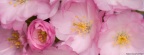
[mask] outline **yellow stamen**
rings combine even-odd
[[[129,43],[128,36],[127,35],[122,33],[123,34],[118,35],[117,39],[115,43],[115,45],[125,46],[126,45]]]
[[[16,0],[14,1],[10,1],[9,4],[14,6],[15,7],[18,5],[22,4],[26,2],[26,0]]]
[[[74,16],[80,20],[81,21],[75,22],[77,21],[73,21],[73,25],[72,30],[74,32],[78,32],[80,34],[84,34],[89,32],[91,28],[92,22],[90,21],[86,22],[88,21],[82,21],[84,20],[77,16]],[[86,18],[84,15],[83,18]]]
[[[15,0],[21,4],[27,1],[25,0]]]
[[[9,3],[10,5],[13,4],[11,0]]]
[[[12,43],[12,44],[16,46],[16,48],[21,48],[23,46],[21,42],[19,40],[19,33],[17,31],[13,31],[15,32],[12,32],[12,37],[8,38],[8,41]]]
[[[80,18],[77,16],[75,16],[75,18]]]
[[[45,43],[47,40],[47,33],[45,31],[39,30],[38,31],[38,38],[41,43]]]

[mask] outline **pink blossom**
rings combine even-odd
[[[99,53],[99,49],[96,47],[98,47],[97,43],[98,44],[96,39],[98,38],[94,39],[96,40],[93,40],[93,44],[92,42],[91,46],[89,46],[89,48],[85,51],[79,54],[80,55],[98,55]]]
[[[0,40],[1,38],[0,42],[0,46],[1,44],[0,49],[0,55],[24,55],[22,54],[26,53],[25,45],[26,46],[27,45],[26,38],[25,34],[22,32],[16,31],[9,29],[3,29],[1,26],[0,29]]]
[[[41,19],[43,20],[48,18],[54,15],[56,12],[58,8],[59,4],[59,0],[1,0],[0,5],[0,9],[1,7],[0,12],[0,20],[1,24],[6,25],[8,25],[15,22],[15,21],[18,22],[23,22],[24,24],[25,20],[26,20],[32,16],[36,16]],[[17,24],[13,24],[11,26],[15,25]]]
[[[55,39],[55,30],[53,26],[51,24],[40,19],[35,19],[37,20],[33,20],[29,26],[28,29],[27,33],[27,37],[30,47],[34,50],[42,50],[47,47],[50,47],[53,43]]]
[[[88,48],[90,47],[93,41],[94,37],[98,37],[98,32],[100,29],[101,22],[99,17],[98,19],[98,10],[92,0],[88,0],[84,2],[73,2],[65,3],[65,5],[61,7],[61,11],[60,9],[56,15],[52,17],[50,22],[55,26],[56,30],[56,35],[58,38],[59,39],[65,42],[61,43],[64,44],[65,46],[65,44],[70,46],[72,49],[78,53],[84,52]]]
[[[24,29],[22,28],[26,26],[26,22],[20,21],[16,21],[6,24],[2,24],[1,22],[1,26],[6,29],[12,29],[16,30],[20,30]]]
[[[129,9],[136,10],[144,11],[144,0],[94,0],[97,5],[99,8],[100,9],[106,11],[121,11],[125,9]]]
[[[118,14],[109,15],[104,18],[107,19],[103,25],[103,27],[101,31],[100,38],[98,44],[99,49],[100,47],[100,55],[128,55],[130,53],[144,53],[144,46],[143,48],[144,44],[143,45],[144,41],[144,33],[143,35],[144,31],[144,27],[142,26],[143,16],[140,14],[135,12],[129,11],[126,11],[122,12]]]
[[[66,4],[67,6],[70,5],[71,2],[85,2],[87,0],[62,0],[61,4],[61,8],[65,7]]]
[[[53,46],[45,49],[46,50],[40,51],[33,51],[29,52],[29,55],[79,55],[73,51],[72,50],[69,46],[65,45],[61,45],[56,47]]]

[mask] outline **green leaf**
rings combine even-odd
[[[59,42],[60,41],[56,36],[55,39],[55,43]]]
[[[143,14],[144,14],[144,11],[140,11],[136,10],[136,12]]]
[[[25,21],[27,23],[28,27],[30,23],[37,18],[37,16],[33,16],[31,17]]]

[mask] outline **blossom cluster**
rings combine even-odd
[[[143,15],[144,11],[144,0],[1,0],[0,5],[0,55],[136,55],[141,54],[139,55],[144,55],[144,19]]]

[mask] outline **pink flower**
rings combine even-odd
[[[6,29],[11,29],[18,30],[22,30],[25,25],[26,27],[26,22],[20,21],[16,21],[6,24],[2,24],[1,22],[1,26]]]
[[[61,4],[61,8],[63,8],[64,5],[64,8],[66,4],[67,6],[70,5],[71,2],[85,2],[87,0],[62,0]]]
[[[92,0],[88,0],[84,2],[74,2],[64,3],[66,4],[62,7],[61,8],[56,15],[52,17],[50,22],[56,27],[56,35],[58,38],[59,39],[65,42],[62,43],[68,45],[71,47],[72,47],[72,49],[78,53],[80,53],[86,50],[90,47],[93,41],[94,37],[98,37],[98,32],[100,29],[101,22],[99,17],[98,19],[98,10]]]
[[[129,11],[126,11],[122,12],[118,14],[110,15],[105,17],[105,19],[107,19],[103,26],[100,37],[98,44],[100,46],[98,46],[100,49],[100,55],[127,55],[131,53],[144,53],[144,39],[143,41],[144,37],[144,27],[142,26],[143,16],[141,14],[134,12]]]
[[[3,29],[1,26],[0,29],[0,40],[1,38],[0,43],[0,55],[22,55],[26,53],[25,45],[26,46],[27,45],[26,38],[25,34],[22,32],[16,31],[9,29]]]
[[[120,11],[126,9],[139,10],[144,11],[144,0],[94,0],[97,5],[99,8],[100,9],[106,11]]]
[[[12,24],[10,23],[14,23],[15,21],[18,22],[23,22],[24,24],[25,20],[26,20],[32,16],[37,16],[39,18],[43,19],[43,20],[48,18],[54,15],[56,12],[58,8],[59,4],[59,0],[53,0],[55,1],[49,0],[1,0],[0,5],[0,9],[1,7],[0,12],[0,20],[1,24],[6,25],[8,25],[11,24],[11,27],[12,26],[17,24]]]
[[[69,46],[63,45],[61,46],[56,47],[58,48],[54,47],[51,47],[46,49],[42,51],[33,51],[28,54],[31,55],[79,55],[73,51],[72,50]]]
[[[49,23],[39,19],[35,19],[37,20],[33,20],[29,26],[28,29],[27,33],[27,37],[30,47],[34,50],[42,50],[47,47],[50,47],[53,43],[55,39],[55,30],[53,26]]]
[[[85,51],[79,54],[80,55],[98,55],[99,53],[99,51],[97,47],[99,46],[97,45],[97,43],[98,45],[97,40],[93,40],[93,44],[92,42],[91,46],[89,46],[89,48]],[[96,37],[96,39],[97,39],[97,38]]]
[[[96,45],[97,44],[92,44],[92,46],[91,46],[85,51],[79,54],[80,55],[98,55],[99,54],[98,49]]]

